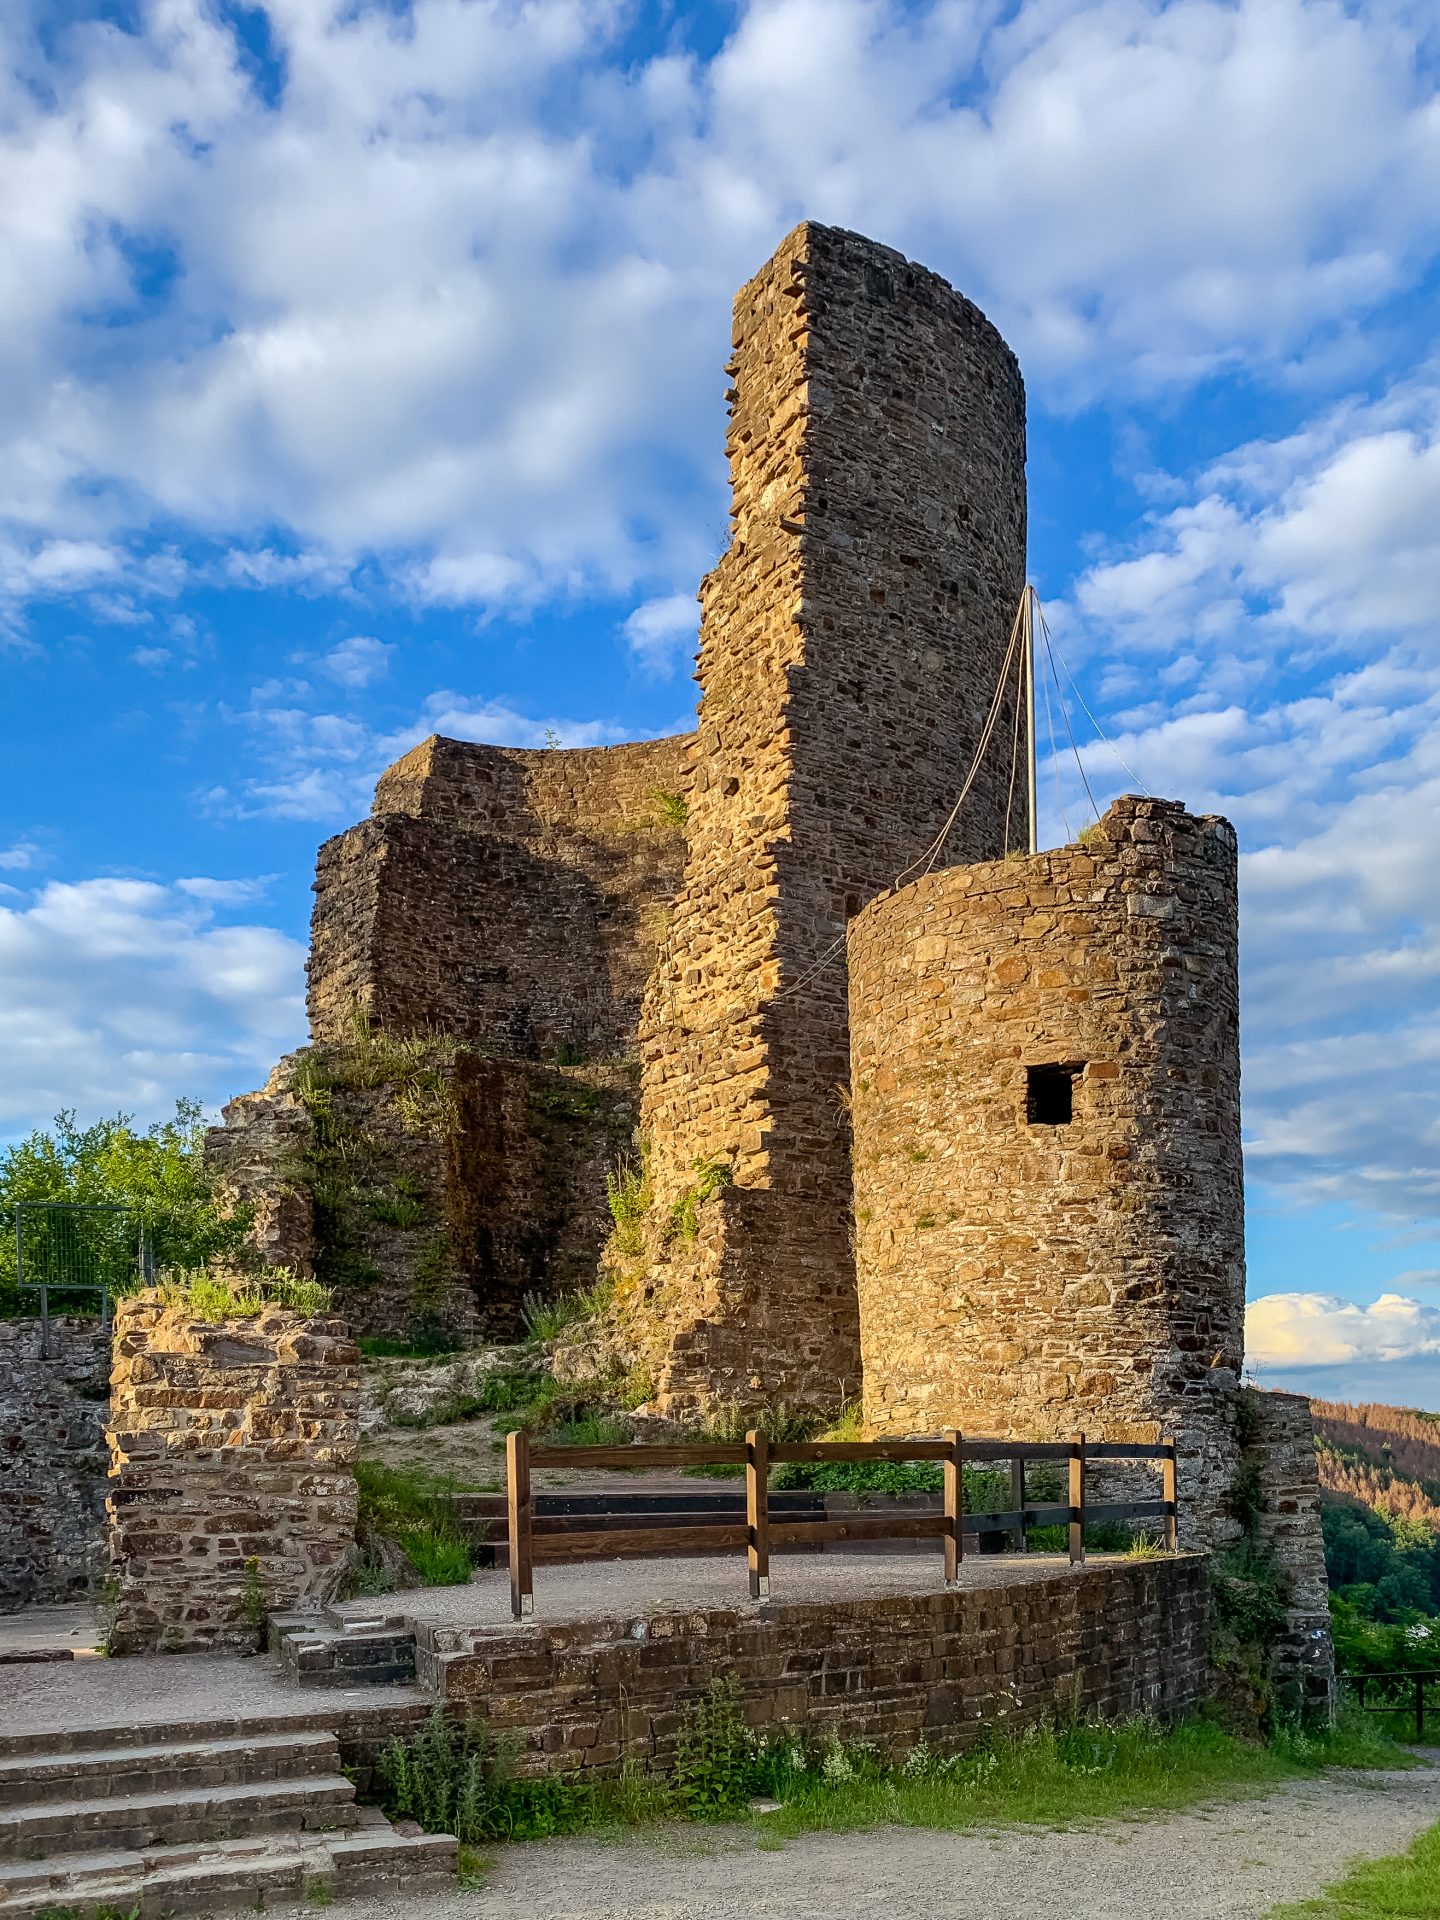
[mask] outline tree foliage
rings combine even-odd
[[[119,1223],[102,1215],[75,1217],[63,1225],[65,1254],[119,1292],[135,1285],[135,1248],[143,1228],[158,1268],[199,1268],[215,1256],[238,1250],[251,1219],[247,1208],[229,1206],[214,1192],[203,1163],[204,1120],[199,1102],[179,1100],[173,1117],[138,1131],[129,1115],[118,1114],[81,1127],[73,1110],[61,1110],[49,1130],[38,1129],[0,1155],[0,1314],[33,1311],[33,1302],[17,1295],[16,1207],[21,1202],[62,1202],[92,1206],[119,1205],[128,1211]],[[58,1267],[62,1230],[57,1223],[31,1219],[26,1243],[39,1271]]]

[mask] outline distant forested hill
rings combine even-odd
[[[1311,1401],[1316,1431],[1327,1563],[1336,1612],[1337,1643],[1348,1625],[1371,1622],[1411,1629],[1410,1640],[1429,1664],[1440,1664],[1430,1633],[1414,1624],[1440,1616],[1440,1416],[1377,1404],[1353,1404]],[[1405,1636],[1396,1633],[1391,1650],[1397,1657]]]

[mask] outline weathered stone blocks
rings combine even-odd
[[[104,1433],[108,1400],[109,1332],[93,1319],[58,1317],[49,1322],[49,1357],[42,1354],[41,1322],[30,1318],[0,1322],[0,1611],[76,1598],[90,1590],[103,1566],[106,1454]]]
[[[353,1543],[357,1509],[353,1465],[358,1437],[359,1356],[344,1323],[328,1315],[308,1318],[274,1307],[253,1318],[204,1323],[152,1292],[120,1302],[116,1315],[110,1425],[110,1551],[119,1586],[110,1638],[112,1652],[255,1647],[263,1611],[319,1607],[335,1590]]]
[[[1114,804],[1087,845],[937,873],[873,904],[850,928],[856,1229],[867,1423],[879,1432],[963,1431],[1037,1438],[1142,1439],[1173,1431],[1179,1441],[1183,1527],[1188,1538],[1215,1545],[1239,1533],[1227,1506],[1239,1456],[1234,1414],[1243,1346],[1244,1269],[1239,1084],[1235,834],[1222,819],[1194,819],[1173,803],[1127,797]]]
[[[654,1205],[640,1309],[659,1330],[660,1404],[677,1412],[729,1400],[834,1404],[859,1387],[859,1337],[849,1232],[850,1160],[844,937],[847,921],[921,855],[952,808],[992,701],[1025,576],[1024,395],[1016,360],[984,315],[940,278],[861,236],[807,222],[736,297],[728,448],[733,496],[731,544],[701,588],[700,715],[693,750],[685,875],[644,1003],[642,1111]],[[1004,770],[986,763],[941,861],[1003,852]],[[672,1224],[719,1165],[728,1175],[679,1234]]]
[[[461,1704],[518,1739],[522,1772],[613,1772],[625,1764],[665,1768],[672,1763],[683,1710],[716,1679],[734,1679],[750,1723],[762,1727],[784,1722],[815,1739],[866,1740],[899,1755],[921,1740],[944,1753],[964,1751],[997,1730],[1017,1732],[1073,1710],[1117,1721],[1143,1712],[1168,1721],[1196,1708],[1206,1695],[1208,1674],[1208,1579],[1204,1558],[1092,1564],[1080,1572],[955,1593],[885,1595],[841,1604],[768,1604],[759,1611],[719,1609],[483,1631],[448,1629],[437,1672],[447,1703]]]

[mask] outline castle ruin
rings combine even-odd
[[[1244,1279],[1239,1097],[1235,836],[1228,824],[1152,798],[1122,798],[1081,844],[1026,856],[1003,752],[978,756],[988,714],[1007,744],[1020,720],[1003,669],[1025,580],[1025,393],[1015,358],[983,314],[936,275],[857,235],[806,222],[737,296],[728,380],[732,538],[700,589],[699,724],[691,736],[599,750],[519,752],[432,737],[382,775],[371,817],[320,849],[309,978],[312,1038],[322,1050],[362,1030],[450,1036],[448,1135],[412,1177],[444,1186],[451,1230],[441,1296],[462,1331],[512,1323],[524,1290],[553,1291],[605,1266],[616,1276],[613,1337],[652,1368],[655,1408],[683,1418],[723,1405],[835,1407],[861,1393],[869,1430],[1124,1438],[1178,1435],[1191,1539],[1232,1537],[1228,1492],[1239,1465]],[[269,1175],[278,1141],[304,1125],[291,1076],[232,1104],[214,1152],[260,1207],[271,1256],[319,1268],[325,1220]],[[632,1220],[607,1250],[606,1178],[633,1133]],[[391,1246],[382,1286],[353,1296],[358,1325],[404,1312]],[[574,1124],[561,1153],[544,1144],[558,1113]],[[582,1126],[604,1110],[600,1148]]]

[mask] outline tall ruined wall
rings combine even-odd
[[[674,1407],[779,1396],[830,1404],[858,1384],[859,1346],[849,1225],[848,1044],[843,937],[847,920],[924,850],[952,807],[989,707],[1024,580],[1024,392],[1015,360],[985,316],[936,276],[856,234],[804,224],[736,298],[728,446],[733,496],[731,545],[702,587],[701,712],[696,741],[684,879],[642,1012],[642,1118],[652,1199],[644,1275],[630,1276],[637,1321],[658,1320],[662,1402]],[[992,756],[941,859],[976,859],[1002,852],[1007,770]]]
[[[1253,1391],[1246,1394],[1247,1457],[1255,1462],[1258,1478],[1255,1529],[1257,1545],[1278,1564],[1288,1589],[1284,1629],[1271,1649],[1271,1679],[1280,1709],[1307,1718],[1328,1709],[1336,1678],[1313,1421],[1307,1397],[1290,1393]]]
[[[76,1598],[90,1591],[103,1567],[106,1456],[104,1435],[109,1389],[110,1335],[95,1319],[57,1317],[49,1322],[49,1357],[42,1354],[41,1322],[28,1318],[0,1322],[0,1612]]]
[[[682,796],[688,781],[688,741],[682,738],[593,750],[521,752],[431,737],[381,776],[372,817],[320,848],[308,983],[312,1035],[318,1043],[351,1039],[356,1009],[392,1034],[436,1029],[503,1055],[595,1058],[633,1053],[641,996],[683,862]]]
[[[252,1613],[318,1605],[334,1593],[353,1541],[357,1502],[353,1466],[358,1436],[358,1354],[343,1321],[270,1308],[256,1318],[206,1323],[148,1292],[117,1303],[110,1425],[110,1556],[120,1583],[109,1644],[115,1653],[255,1647],[260,1623]]]
[[[880,1432],[925,1433],[953,1425],[976,1434],[1134,1439],[1174,1430],[1180,1446],[1185,1537],[1213,1545],[1237,1532],[1226,1506],[1238,1459],[1233,1405],[1242,1361],[1244,1267],[1239,1085],[1235,834],[1223,819],[1190,817],[1176,804],[1129,797],[1115,802],[1089,845],[935,874],[873,904],[850,928],[850,968],[857,1259],[867,1422]]]
[[[610,1224],[605,1180],[633,1139],[638,1103],[634,1062],[614,1061],[563,1067],[530,1060],[500,1060],[441,1045],[412,1056],[382,1040],[297,1052],[278,1066],[264,1091],[232,1100],[206,1139],[206,1159],[228,1194],[254,1208],[253,1248],[268,1263],[312,1275],[328,1286],[357,1334],[400,1334],[420,1323],[439,1323],[463,1338],[518,1334],[525,1294],[551,1295],[593,1283]]]

